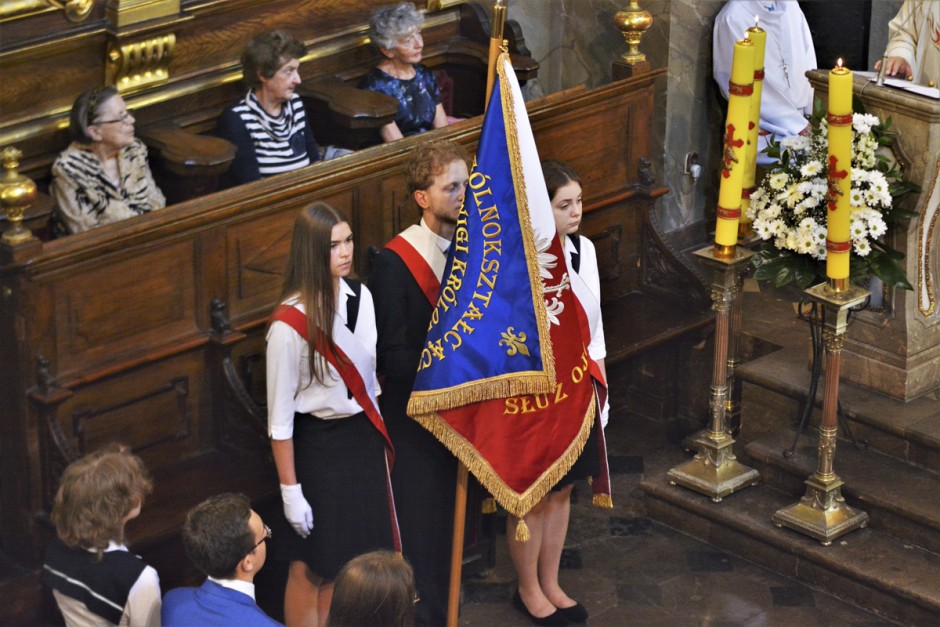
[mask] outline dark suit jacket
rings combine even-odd
[[[199,626],[226,627],[234,625],[241,627],[284,627],[266,615],[248,595],[220,585],[207,579],[200,588],[177,588],[170,591],[164,596],[161,619],[163,627],[195,627]]]

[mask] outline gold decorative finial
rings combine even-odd
[[[94,5],[94,0],[69,0],[65,1],[59,0],[47,0],[50,5],[64,11],[66,16],[70,21],[78,23],[84,21],[90,14]]]
[[[0,204],[5,212],[10,225],[1,237],[4,242],[15,245],[23,243],[33,238],[31,231],[23,226],[22,222],[26,211],[36,198],[36,185],[32,180],[18,173],[19,160],[22,156],[22,152],[14,147],[8,147],[3,149],[0,155],[5,171],[0,178]]]
[[[617,13],[614,18],[615,23],[621,31],[628,46],[628,50],[620,56],[625,63],[632,65],[645,61],[647,56],[639,51],[639,44],[644,33],[652,23],[652,15],[647,11],[641,8],[636,0],[631,0],[627,8]]]

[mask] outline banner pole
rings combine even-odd
[[[458,463],[455,498],[453,535],[452,544],[450,581],[448,599],[447,627],[457,627],[458,621],[464,540],[468,481],[468,468],[462,463]]]
[[[496,0],[493,10],[493,16],[489,46],[488,68],[485,101],[484,107],[488,106],[489,101],[495,80],[496,70],[496,62],[500,53],[503,39],[506,9],[506,0]]]

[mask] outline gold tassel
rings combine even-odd
[[[595,494],[592,499],[593,505],[600,508],[611,509],[613,508],[612,497],[608,494]]]
[[[495,499],[492,497],[488,497],[483,500],[481,507],[482,514],[495,514],[497,510]]]
[[[530,532],[523,518],[519,518],[516,528],[515,539],[519,542],[528,542],[531,538]]]

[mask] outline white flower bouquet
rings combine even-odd
[[[753,221],[753,229],[761,239],[769,242],[753,259],[756,278],[779,287],[792,282],[804,288],[825,278],[827,206],[828,128],[824,113],[817,102],[817,113],[813,116],[810,135],[785,138],[781,142],[771,141],[767,153],[779,159],[751,196],[747,214]],[[889,134],[890,118],[884,125],[876,115],[855,112],[853,119],[851,210],[851,233],[852,241],[851,276],[854,281],[864,281],[873,274],[890,286],[912,289],[899,262],[904,256],[886,244],[883,240],[890,226],[915,214],[897,207],[897,199],[907,192],[917,191],[915,186],[903,180],[899,167],[882,149],[893,146],[893,136]]]

